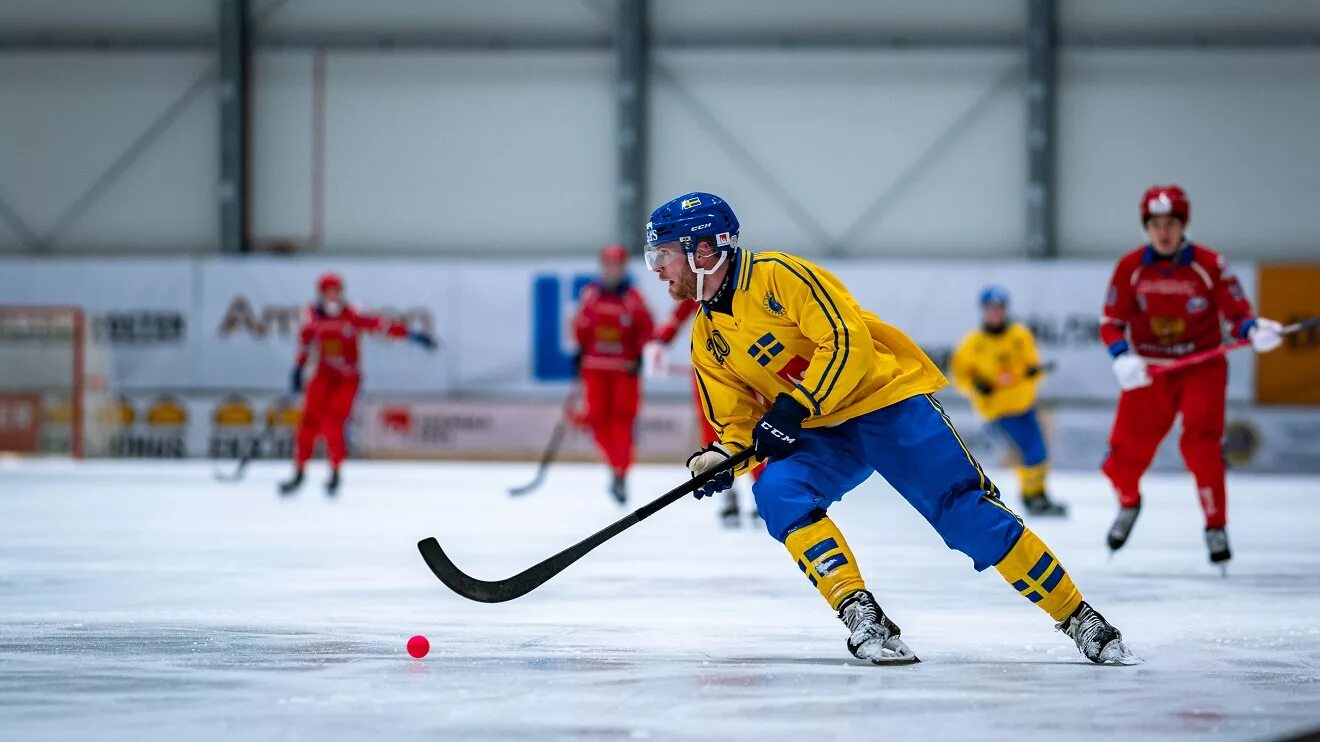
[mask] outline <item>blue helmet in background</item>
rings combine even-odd
[[[996,285],[992,285],[984,288],[981,292],[979,298],[979,303],[982,308],[991,305],[996,305],[1007,307],[1009,303],[1009,293],[1005,288]]]
[[[737,218],[727,203],[716,195],[704,192],[691,192],[673,199],[654,210],[646,226],[647,249],[663,243],[679,241],[685,253],[692,254],[701,238],[706,238],[717,250],[731,251],[736,247],[740,226]]]

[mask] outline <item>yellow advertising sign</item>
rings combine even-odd
[[[1256,400],[1263,404],[1320,405],[1320,326],[1289,335],[1281,347],[1269,353],[1258,356],[1256,369]],[[1259,315],[1276,320],[1286,325],[1320,315],[1320,264],[1276,264],[1262,263],[1259,267]]]

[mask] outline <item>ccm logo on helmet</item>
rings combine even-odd
[[[714,224],[712,223],[706,223],[699,225],[695,226],[690,229],[690,232],[696,232],[708,229]]]

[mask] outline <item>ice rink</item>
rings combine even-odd
[[[556,465],[542,490],[515,501],[504,490],[531,477],[529,464],[413,464],[349,462],[340,499],[329,502],[319,489],[325,470],[314,467],[300,496],[282,502],[273,491],[287,464],[253,464],[242,483],[216,483],[209,463],[0,461],[0,738],[7,740],[330,739],[844,739],[1268,740],[1320,726],[1320,480],[1284,477],[1230,476],[1230,533],[1236,556],[1225,580],[1206,563],[1196,499],[1186,476],[1149,477],[1145,510],[1125,551],[1110,563],[1102,539],[1116,505],[1099,475],[1057,474],[1051,490],[1074,509],[1069,520],[1032,523],[1065,562],[1087,598],[1117,626],[1145,663],[1132,667],[1095,667],[992,570],[978,575],[876,477],[831,511],[850,539],[870,586],[924,663],[883,669],[851,660],[844,646],[845,630],[784,552],[760,527],[728,531],[716,524],[716,503],[685,499],[619,537],[526,597],[499,606],[471,603],[452,594],[430,574],[415,549],[417,539],[434,534],[460,566],[478,578],[506,578],[621,516],[607,496],[602,466]],[[680,466],[638,468],[631,481],[634,508],[683,480]],[[409,658],[403,646],[411,634],[426,634],[433,650],[423,661]]]

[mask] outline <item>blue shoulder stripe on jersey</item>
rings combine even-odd
[[[754,261],[750,252],[746,252],[748,258],[745,262],[745,268],[739,282],[738,288],[745,291],[750,288],[752,269]],[[744,252],[740,248],[740,252]]]
[[[835,347],[817,385],[812,391],[812,397],[818,403],[826,398],[835,385],[831,381],[830,388],[823,394],[819,394],[836,360],[841,360],[835,372],[835,382],[841,373],[848,351],[848,330],[832,299],[822,286],[819,287],[829,301],[828,308],[817,292],[816,286],[820,285],[818,280],[813,281],[815,277],[805,266],[801,266],[813,280],[808,280],[791,264],[779,258],[766,258],[754,259],[754,262],[773,262],[781,264],[791,273],[806,285],[813,298],[820,306],[833,331]],[[839,359],[840,341],[839,325],[843,325],[844,342],[843,346],[844,354],[843,359]],[[835,313],[831,315],[831,308]],[[837,316],[838,322],[834,321]]]
[[[813,271],[803,265],[803,268],[820,289],[822,293],[830,303],[831,307],[839,319],[840,324],[843,328],[844,342],[844,350],[842,358],[828,387],[820,397],[822,401],[831,393],[841,375],[850,354],[850,331],[831,295]]]
[[[812,403],[813,409],[813,414],[820,415],[821,412],[819,403],[811,393],[804,387],[800,384],[796,384],[795,388],[801,391],[806,398]]]
[[[694,374],[699,390],[699,395],[702,403],[706,411],[708,420],[712,423],[712,427],[719,428],[717,433],[722,435],[725,424],[721,422],[716,418],[707,388],[701,372],[694,367]]]

